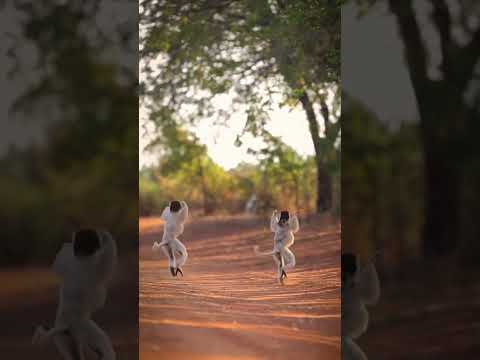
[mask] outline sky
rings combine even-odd
[[[376,6],[363,17],[358,18],[358,8],[351,3],[342,8],[342,45],[341,49],[342,63],[342,90],[365,104],[383,121],[394,127],[403,121],[416,121],[419,117],[412,87],[404,60],[403,45],[397,33],[397,25],[394,17],[387,10],[385,5]]]
[[[246,162],[255,163],[255,158],[247,152],[248,147],[257,148],[262,145],[261,141],[251,136],[246,135],[242,138],[243,144],[240,148],[234,145],[236,137],[242,132],[247,116],[244,112],[238,112],[233,114],[229,121],[229,127],[219,126],[212,126],[212,119],[202,119],[192,130],[202,143],[206,145],[210,157],[218,164],[227,170],[235,167],[242,162]],[[274,135],[279,137],[287,144],[291,146],[300,154],[305,156],[314,154],[314,148],[311,140],[307,121],[303,111],[299,106],[293,109],[285,107],[281,109],[277,104],[269,114],[270,120],[266,128]],[[158,160],[156,155],[144,150],[149,141],[150,136],[142,136],[143,131],[140,131],[140,155],[139,164],[140,168],[146,165],[155,164]],[[146,109],[141,109],[141,129],[143,124],[148,123]],[[219,99],[219,103],[228,104],[232,98],[226,95],[221,99]]]

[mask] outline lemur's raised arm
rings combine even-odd
[[[179,221],[182,223],[184,223],[188,217],[189,211],[189,209],[187,204],[185,201],[181,201],[181,208],[179,212]]]
[[[189,210],[187,203],[184,201],[180,201],[182,202],[175,201],[176,205],[177,203],[178,208],[172,209],[172,204],[174,204],[174,202],[172,202],[170,206],[165,207],[165,208],[162,213],[161,217],[164,221],[168,221],[173,218],[175,222],[183,224],[186,220],[188,218]]]
[[[295,215],[294,215],[290,218],[289,223],[289,227],[292,232],[295,233],[299,231],[299,221],[297,216]]]
[[[272,214],[270,224],[270,228],[272,232],[277,232],[279,227],[278,224],[279,219],[278,218],[278,214],[277,210],[274,210]]]
[[[168,214],[170,214],[170,208],[168,205],[163,211],[161,217],[162,220],[166,221],[168,218]]]
[[[355,282],[355,286],[359,295],[364,303],[367,305],[374,305],[378,302],[380,295],[380,286],[378,276],[373,262],[370,262],[361,268],[356,276]]]
[[[114,270],[116,266],[117,262],[117,248],[116,243],[114,239],[111,234],[107,231],[98,231],[100,238],[101,242],[101,246],[98,252],[97,267],[97,278],[99,282],[106,283],[110,281],[113,276]]]
[[[57,254],[53,264],[52,267],[54,272],[59,276],[63,277],[66,273],[68,271],[69,265],[69,260],[73,255],[73,243],[65,243]]]

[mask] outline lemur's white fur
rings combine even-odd
[[[354,276],[342,285],[342,321],[341,325],[342,333],[342,360],[367,360],[366,356],[354,341],[367,330],[369,317],[366,305],[376,305],[380,296],[380,286],[378,276],[373,262],[370,262],[362,267],[357,266],[357,271]]]
[[[257,245],[253,248],[257,255],[272,255],[274,260],[277,265],[277,277],[281,280],[283,271],[294,267],[296,263],[295,255],[293,253],[289,248],[294,244],[294,233],[299,232],[299,222],[296,215],[291,216],[288,221],[283,225],[279,225],[278,211],[276,209],[271,216],[270,225],[271,232],[274,232],[274,247],[272,251],[266,252],[260,252]]]
[[[42,326],[37,327],[32,341],[34,344],[43,343],[53,339],[60,353],[65,360],[85,359],[85,350],[89,349],[101,353],[103,359],[114,360],[116,356],[108,336],[90,319],[93,312],[104,306],[107,295],[108,285],[112,278],[117,261],[117,249],[115,241],[109,232],[103,231],[98,231],[101,245],[99,250],[91,256],[83,258],[75,257],[73,250],[73,242],[65,243],[57,255],[53,265],[53,270],[62,280],[60,289],[59,300],[55,322],[55,326],[49,330],[45,330]]]
[[[189,211],[187,203],[184,201],[180,201],[181,209],[177,212],[171,212],[169,205],[165,208],[161,216],[161,217],[165,222],[162,241],[160,243],[154,242],[152,249],[154,251],[162,250],[169,260],[169,268],[179,268],[185,264],[188,257],[188,253],[186,247],[177,238],[184,232],[184,224],[187,220]]]

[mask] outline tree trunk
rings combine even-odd
[[[470,115],[464,96],[474,75],[480,55],[480,28],[472,34],[469,44],[460,46],[452,40],[451,29],[454,23],[447,5],[441,1],[432,1],[432,22],[439,34],[442,61],[439,67],[443,73],[441,80],[431,80],[428,75],[429,54],[421,33],[421,27],[417,21],[413,0],[389,0],[390,9],[397,19],[400,35],[405,45],[405,55],[420,113],[422,138],[425,160],[425,193],[424,255],[445,255],[458,248],[458,244],[467,244],[465,252],[471,247],[476,249],[480,247],[465,239],[474,239],[477,244],[480,231],[480,221],[472,221],[470,213],[479,210],[475,200],[480,197],[479,184],[471,183],[471,179],[480,176],[480,169],[476,168],[479,158],[472,158],[472,153],[476,152],[478,140],[475,136],[478,132],[478,108]],[[465,183],[469,187],[465,196]]]
[[[476,105],[469,111],[467,116],[469,124],[467,134],[462,140],[467,146],[464,151],[466,157],[463,167],[463,174],[462,181],[460,185],[460,196],[461,212],[459,216],[461,233],[459,235],[459,253],[462,264],[469,266],[480,267],[480,263],[477,256],[480,252],[480,222],[478,218],[480,211],[480,164],[478,160],[480,157],[480,144],[478,141],[478,135],[480,131],[480,125],[479,121],[480,113],[480,91],[478,91]]]
[[[468,175],[463,178],[462,187],[462,197],[460,220],[461,233],[457,235],[460,243],[459,254],[461,263],[465,266],[469,266],[480,267],[480,263],[478,260],[478,255],[480,252],[480,222],[477,215],[480,214],[480,166],[476,164],[472,164],[469,168]],[[477,154],[478,157],[478,149]]]
[[[423,251],[425,256],[446,255],[455,249],[457,240],[460,235],[459,223],[460,203],[459,193],[460,181],[460,174],[452,171],[452,166],[444,159],[438,158],[431,154],[435,149],[425,148],[425,205],[424,244]]]
[[[298,214],[300,210],[300,205],[299,188],[299,184],[300,182],[297,175],[296,174],[294,179],[295,189],[295,201],[296,213]]]
[[[424,243],[423,252],[425,256],[439,256],[451,254],[457,247],[461,231],[460,226],[461,201],[460,197],[464,159],[464,152],[462,142],[465,136],[464,125],[467,121],[462,110],[461,99],[449,88],[447,83],[437,83],[424,88],[425,92],[417,91],[419,100],[419,107],[422,120],[421,131],[424,155],[425,207],[425,220],[423,232]]]
[[[199,169],[202,193],[203,205],[203,211],[204,215],[208,215],[212,212],[209,203],[209,198],[208,191],[205,179],[203,164],[201,162],[203,160],[200,160],[200,168]]]
[[[314,145],[317,170],[317,189],[316,212],[319,213],[330,211],[332,207],[332,177],[323,158],[319,126],[316,115],[314,111],[313,106],[306,92],[305,91],[299,99],[302,104],[308,120],[311,137]]]
[[[316,205],[317,213],[320,213],[332,210],[332,177],[327,168],[322,162],[319,163],[317,163],[317,198]]]

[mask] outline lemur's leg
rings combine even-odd
[[[346,337],[342,337],[341,343],[342,355],[342,360],[368,360],[367,356],[365,354],[355,342],[351,339]]]
[[[283,266],[283,258],[280,252],[275,252],[273,255],[274,260],[277,266],[277,277],[279,280],[283,279],[283,273],[284,275]]]
[[[172,276],[176,276],[175,270],[176,268],[176,261],[175,257],[174,252],[170,244],[166,244],[166,245],[162,247],[162,250],[167,257],[169,262],[169,268]]]
[[[176,259],[176,274],[179,273],[183,276],[183,273],[181,267],[182,266],[186,263],[188,257],[188,253],[186,248],[178,239],[174,239],[173,246],[175,255],[177,256]]]
[[[44,326],[38,326],[35,330],[32,340],[32,344],[35,344],[44,343],[54,338],[55,335],[60,334],[69,334],[69,329],[66,327],[55,327],[55,326],[47,330]]]
[[[88,348],[97,355],[97,360],[116,360],[116,355],[110,340],[108,336],[94,321],[90,320],[86,327],[86,340]]]
[[[280,252],[281,261],[281,265],[280,280],[283,284],[283,279],[286,278],[287,278],[287,274],[285,271],[285,270],[287,267],[288,263],[286,260],[286,255],[285,250],[289,250],[285,248],[282,248]]]
[[[82,347],[76,341],[69,331],[65,331],[65,332],[57,334],[53,336],[53,340],[60,354],[64,360],[85,360]]]
[[[296,261],[294,253],[289,249],[288,248],[284,248],[282,254],[285,264],[284,265],[284,269],[289,269],[293,268],[296,264]]]

